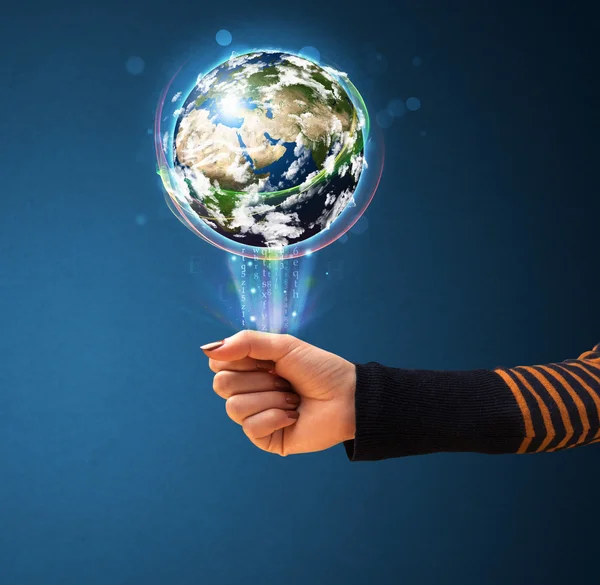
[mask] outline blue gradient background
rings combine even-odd
[[[324,453],[283,459],[257,451],[225,416],[223,402],[211,392],[211,375],[197,346],[232,332],[206,316],[189,268],[191,256],[203,256],[208,271],[223,264],[222,253],[199,240],[176,221],[162,200],[148,130],[160,90],[184,53],[200,44],[213,45],[215,32],[226,27],[238,39],[315,46],[325,55],[342,56],[341,65],[368,70],[382,108],[391,98],[417,96],[423,105],[386,130],[387,164],[380,190],[359,230],[320,253],[315,270],[335,262],[344,275],[333,288],[336,304],[305,328],[303,338],[355,361],[375,360],[394,366],[459,369],[546,362],[574,357],[600,340],[597,177],[598,21],[586,2],[573,3],[569,11],[531,2],[352,2],[314,1],[258,7],[247,3],[155,2],[25,2],[3,5],[0,21],[0,129],[0,581],[1,585],[310,584],[547,584],[597,581],[598,446],[541,456],[436,455],[375,463],[349,464],[341,446]],[[146,62],[141,75],[129,75],[124,64],[134,55]]]

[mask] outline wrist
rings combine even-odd
[[[355,439],[356,431],[356,409],[355,405],[356,389],[356,367],[353,363],[347,362],[347,372],[345,376],[342,393],[343,399],[342,424],[342,438],[341,442],[349,441]]]

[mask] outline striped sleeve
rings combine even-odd
[[[600,343],[592,350],[584,353],[577,359],[543,365],[468,371],[438,371],[391,368],[375,362],[356,364],[355,410],[356,426],[354,439],[343,443],[350,461],[367,461],[443,452],[472,452],[496,454],[555,452],[600,441]]]
[[[593,350],[585,352],[577,359],[537,366],[522,366],[511,368],[498,368],[494,370],[508,386],[518,406],[522,418],[524,435],[517,452],[522,454],[558,451],[600,442],[600,343]]]

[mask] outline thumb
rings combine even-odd
[[[261,332],[253,330],[243,330],[220,342],[212,343],[201,347],[205,354],[212,359],[219,361],[238,361],[247,357],[259,360],[279,361],[299,347],[303,342],[290,335]]]

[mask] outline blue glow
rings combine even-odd
[[[250,294],[254,294],[256,293],[256,289],[254,288],[252,288],[250,292],[252,293]]]

